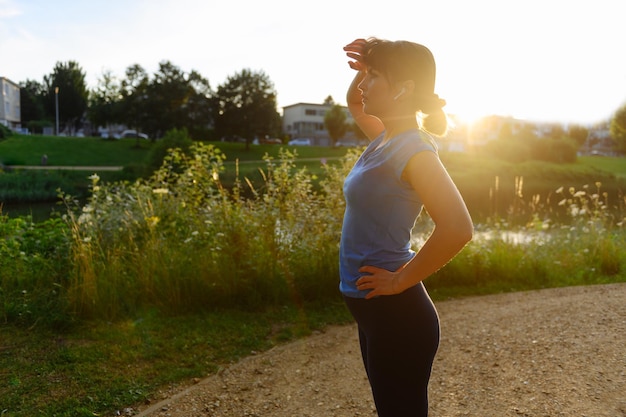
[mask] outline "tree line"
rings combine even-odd
[[[42,133],[44,128],[54,126],[58,119],[59,131],[73,134],[81,129],[88,135],[97,134],[98,128],[120,125],[146,133],[153,139],[160,138],[171,129],[185,129],[191,138],[197,140],[211,140],[244,138],[249,142],[255,137],[282,137],[281,115],[277,112],[277,93],[269,76],[263,72],[245,69],[231,76],[214,90],[207,79],[196,71],[185,72],[169,61],[161,61],[157,71],[151,75],[139,64],[128,66],[123,78],[118,78],[110,71],[103,71],[94,89],[87,89],[85,73],[76,61],[57,62],[51,74],[43,76],[43,81],[27,80],[21,83],[21,124],[34,133]],[[557,130],[558,136],[569,137],[570,144],[552,142],[552,151],[545,150],[546,142],[534,140],[540,153],[556,153],[559,160],[572,160],[587,136],[588,130],[576,125],[563,132]],[[344,110],[329,97],[324,101],[331,106],[324,123],[333,144],[351,130],[359,140],[363,136],[358,128],[347,125]],[[616,111],[609,123],[611,139],[617,152],[626,153],[626,104]],[[529,151],[518,153],[513,139],[528,139],[527,134],[512,135],[508,131],[506,137],[490,146],[498,153],[509,153],[516,159],[523,158]]]
[[[174,129],[185,129],[193,139],[200,140],[240,137],[249,140],[254,137],[279,136],[281,131],[281,117],[277,111],[276,90],[268,75],[263,72],[245,69],[231,76],[214,90],[207,79],[196,71],[185,72],[169,61],[161,61],[157,71],[150,76],[142,66],[136,64],[129,66],[121,80],[110,71],[103,71],[94,89],[87,89],[85,72],[76,61],[57,62],[51,74],[43,76],[43,81],[27,80],[21,83],[21,109],[22,125],[34,133],[42,133],[45,127],[53,127],[58,120],[60,131],[71,135],[82,129],[88,135],[96,135],[98,128],[120,125],[146,133],[152,139],[160,138],[168,131]]]

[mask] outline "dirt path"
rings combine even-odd
[[[430,385],[431,417],[469,416],[492,417],[520,416],[531,417],[626,417],[626,283],[597,286],[565,288],[478,297],[437,303],[442,325],[442,338]],[[323,332],[240,361],[180,392],[163,392],[161,398],[140,410],[126,409],[123,414],[150,417],[267,417],[331,417],[376,416],[375,410],[360,358],[355,326],[330,327]]]

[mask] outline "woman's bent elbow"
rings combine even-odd
[[[470,242],[473,238],[474,230],[473,224],[470,220],[469,222],[465,222],[459,226],[456,230],[456,237],[457,241],[461,248]]]

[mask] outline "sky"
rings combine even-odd
[[[150,75],[156,72],[161,61],[169,61],[185,72],[197,71],[208,80],[213,90],[244,69],[264,72],[274,84],[279,108],[300,102],[321,103],[329,94],[338,104],[345,104],[345,93],[354,74],[341,47],[356,38],[373,36],[393,40],[402,39],[421,43],[433,51],[438,69],[436,92],[447,101],[446,111],[468,121],[486,115],[502,115],[539,122],[590,124],[606,120],[626,102],[626,26],[620,1],[612,0],[434,0],[424,1],[388,0],[380,1],[318,0],[309,2],[264,0],[0,0],[0,75],[18,83],[29,79],[42,82],[45,75],[51,74],[57,62],[76,61],[86,74],[87,87],[94,88],[106,70],[121,79],[129,65],[140,64]]]

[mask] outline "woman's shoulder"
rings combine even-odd
[[[406,152],[411,154],[422,151],[432,151],[436,153],[438,148],[434,138],[427,132],[421,129],[413,129],[399,135],[397,143],[398,143],[398,150],[402,152]]]

